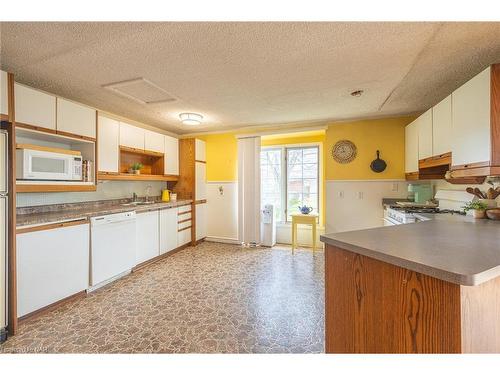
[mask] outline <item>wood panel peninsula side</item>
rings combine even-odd
[[[433,221],[340,233],[320,236],[325,245],[325,348],[327,353],[500,353],[500,223],[484,220],[475,222]]]

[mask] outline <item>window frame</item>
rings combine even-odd
[[[318,217],[317,221],[320,223],[321,212],[322,208],[321,206],[322,184],[322,144],[319,142],[310,142],[312,143],[296,144],[270,145],[266,146],[261,146],[261,150],[273,150],[281,149],[281,166],[282,164],[281,172],[284,177],[282,180],[282,184],[281,188],[283,192],[281,196],[281,204],[283,208],[281,214],[284,220],[277,222],[283,224],[291,224],[291,220],[288,219],[288,170],[287,149],[293,149],[318,148],[318,158],[317,197],[317,205],[318,209],[317,211]]]

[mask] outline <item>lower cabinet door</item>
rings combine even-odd
[[[188,228],[180,230],[178,233],[178,246],[181,246],[191,242],[191,227],[188,227]]]
[[[136,263],[139,264],[149,260],[159,255],[159,211],[150,211],[152,212],[137,213],[136,218]]]
[[[174,249],[178,246],[177,229],[177,222],[178,212],[177,208],[172,208],[170,209],[165,209],[160,211],[160,254],[166,253]]]
[[[197,241],[206,237],[207,235],[207,203],[202,203],[204,204],[199,204],[195,205],[196,213],[196,239]]]
[[[90,233],[89,224],[81,224],[66,227],[30,232],[17,235],[17,305],[18,318],[84,290],[89,287],[89,237]]]

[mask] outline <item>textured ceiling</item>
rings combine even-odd
[[[500,62],[500,23],[370,23],[366,22],[332,23],[197,23],[187,22],[147,23],[3,23],[0,32],[1,49],[0,62],[2,69],[13,72],[18,81],[128,118],[179,133],[220,130],[253,125],[311,122],[354,119],[416,113],[427,109],[491,63]],[[106,84],[141,77],[147,79],[165,90],[178,100],[168,103],[146,105],[117,95],[101,87]],[[178,117],[179,112],[197,112],[206,116],[202,126],[191,127],[180,124]],[[349,93],[360,88],[365,92],[360,98],[351,97]]]

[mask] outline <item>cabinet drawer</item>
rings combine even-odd
[[[178,213],[179,215],[183,214],[187,212],[191,212],[191,205],[184,205],[186,206],[182,206],[178,207]]]
[[[178,214],[178,222],[184,221],[188,219],[191,219],[192,215],[192,212],[190,211],[182,214]]]
[[[178,224],[178,230],[182,230],[188,228],[192,226],[192,221],[190,220],[182,222],[180,222]]]

